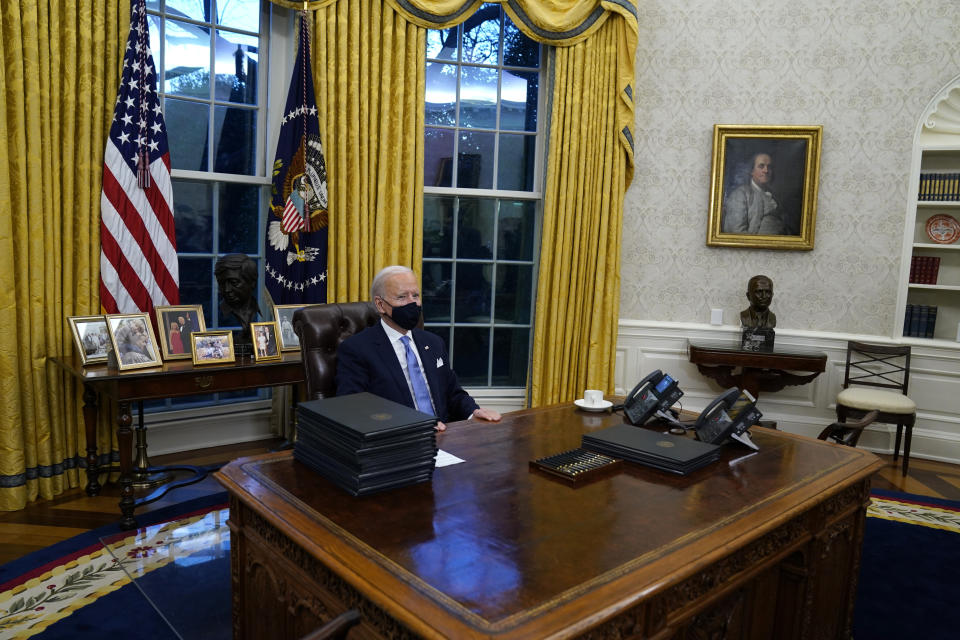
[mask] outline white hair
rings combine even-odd
[[[371,302],[377,297],[383,298],[385,282],[391,277],[398,274],[410,274],[415,275],[412,269],[408,267],[400,265],[393,265],[382,268],[375,276],[371,285]]]

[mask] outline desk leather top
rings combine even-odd
[[[284,452],[235,461],[217,473],[219,480],[235,495],[329,567],[413,628],[426,621],[442,634],[470,634],[496,635],[520,627],[550,611],[557,625],[570,625],[603,605],[631,606],[636,600],[666,588],[872,474],[881,464],[872,453],[757,427],[752,430],[758,453],[729,444],[721,460],[686,477],[628,464],[621,472],[577,487],[528,468],[528,461],[578,447],[583,433],[622,422],[621,414],[582,412],[569,404],[508,414],[501,423],[455,422],[438,439],[438,446],[467,462],[436,469],[432,482],[359,498],[342,492]]]

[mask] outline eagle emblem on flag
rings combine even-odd
[[[306,148],[299,147],[285,173],[282,192],[284,196],[282,206],[275,204],[270,207],[277,220],[271,220],[268,228],[267,241],[273,249],[287,252],[286,259],[288,266],[295,261],[314,261],[320,250],[301,244],[301,232],[308,233],[328,226],[326,171],[321,140],[319,135],[308,135],[304,140]],[[282,159],[277,159],[274,168],[274,175],[280,173],[284,168]]]

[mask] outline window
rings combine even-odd
[[[528,367],[534,299],[540,203],[539,129],[540,45],[523,35],[498,4],[484,4],[471,18],[455,28],[427,32],[423,273],[425,327],[445,339],[453,364],[463,384],[475,386],[525,387]]]
[[[265,175],[265,94],[261,75],[260,52],[265,51],[269,4],[260,0],[147,0],[152,53],[157,70],[171,156],[181,304],[201,304],[208,328],[234,328],[233,320],[220,318],[217,286],[212,267],[220,256],[233,252],[245,253],[260,262],[264,221],[269,195],[269,180]],[[251,391],[213,396],[193,396],[177,402],[176,406],[204,404],[214,400],[262,398],[264,392]],[[169,400],[159,406],[173,406]]]

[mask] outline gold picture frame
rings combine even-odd
[[[112,347],[105,317],[104,315],[95,315],[91,316],[72,316],[67,318],[81,362],[82,366],[106,362],[110,351]]]
[[[202,332],[206,330],[205,321],[202,306],[198,305],[170,305],[154,307],[163,360],[188,359],[192,358],[192,350],[190,346],[190,334],[196,331]],[[177,325],[175,330],[172,325]]]
[[[814,242],[822,132],[822,126],[714,125],[709,217],[706,244],[710,246],[794,250],[813,250]]]
[[[236,358],[233,339],[233,332],[229,330],[213,330],[215,331],[193,332],[190,339],[192,359],[194,365],[229,363],[235,362]]]
[[[296,311],[310,305],[300,304],[288,304],[284,305],[275,305],[273,309],[274,319],[277,325],[280,348],[281,351],[296,351],[300,349],[299,338],[293,329],[292,320],[293,315]]]
[[[280,347],[279,346],[278,326],[276,322],[254,322],[250,324],[253,343],[254,362],[261,362],[281,359]]]
[[[116,354],[118,370],[125,370],[157,366],[163,365],[151,321],[147,313],[137,313],[135,314],[113,314],[105,316],[112,347]]]

